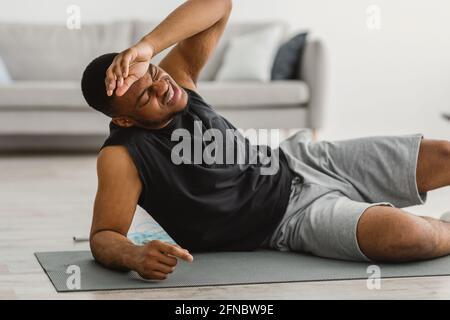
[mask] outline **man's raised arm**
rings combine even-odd
[[[160,66],[173,77],[175,81],[181,85],[192,88],[196,83],[199,73],[217,44],[224,30],[230,14],[232,6],[232,0],[189,0],[178,7],[153,30],[135,45],[119,54],[114,60],[107,72],[105,81],[108,95],[112,95],[115,89],[117,95],[123,95],[133,83],[139,79],[139,75],[130,77],[129,70],[134,63],[148,61],[154,56],[163,50],[173,45],[177,44],[165,58],[161,61]]]
[[[126,236],[132,221],[142,186],[137,171],[126,149],[121,146],[105,147],[100,153],[97,161],[98,181],[98,189],[94,206],[94,215],[91,230],[90,243],[92,254],[98,262],[109,268],[136,271],[145,279],[165,279],[174,269],[177,263],[177,257],[190,262],[193,258],[188,251],[174,245],[158,241],[153,241],[143,246],[134,245]]]

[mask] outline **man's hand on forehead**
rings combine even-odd
[[[114,93],[118,96],[122,96],[131,86],[135,82],[144,76],[147,72],[150,65],[150,60],[153,56],[154,52],[153,46],[146,42],[141,42],[123,51],[116,56],[106,72],[105,84],[107,95],[110,96]]]

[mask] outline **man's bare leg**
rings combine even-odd
[[[357,238],[361,250],[366,256],[375,261],[385,261],[398,262],[428,259],[442,256],[450,254],[450,224],[436,219],[416,216],[400,209],[383,206],[375,206],[368,209],[360,218],[357,229]]]
[[[359,245],[363,253],[372,260],[397,262],[428,259],[450,254],[450,223],[427,217],[416,216],[400,209],[383,206],[376,206],[368,209],[360,218],[357,229],[357,237]],[[422,140],[420,148],[416,175],[419,192],[425,192],[450,185],[450,142],[435,140]]]
[[[450,141],[440,140],[430,140],[424,139],[421,143],[419,153],[417,167],[417,185],[420,192],[425,192],[450,185]]]

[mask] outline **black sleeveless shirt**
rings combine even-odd
[[[227,144],[221,149],[219,143],[215,152],[206,153],[217,157],[215,162],[207,161],[207,157],[201,159],[195,158],[194,152],[200,146],[204,150],[217,136],[205,140],[207,129],[216,129],[215,134],[223,134],[224,139],[236,128],[211,108],[199,94],[184,87],[188,95],[188,103],[184,111],[176,115],[170,123],[162,129],[150,130],[136,127],[122,128],[110,122],[110,134],[102,147],[113,145],[122,145],[127,149],[138,171],[142,185],[142,191],[139,198],[138,204],[150,214],[180,246],[194,252],[202,251],[247,250],[256,249],[275,228],[281,219],[287,207],[289,197],[292,174],[288,167],[286,158],[281,149],[272,150],[268,147],[264,149],[269,162],[259,161],[250,161],[249,156],[245,157],[246,161],[237,161],[237,155],[243,150]],[[254,151],[260,147],[253,145],[237,131],[233,141],[243,141],[246,147]],[[174,150],[179,149],[182,138],[192,147],[176,153],[180,156],[174,160]],[[264,168],[274,167],[274,153],[278,153],[277,168],[271,174],[263,173]],[[235,164],[230,164],[226,157],[229,153],[233,158]],[[173,139],[175,132],[181,132],[177,139]],[[218,158],[219,150],[223,150],[223,156]]]

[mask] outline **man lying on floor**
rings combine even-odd
[[[159,25],[135,45],[119,54],[105,54],[92,61],[85,70],[82,81],[83,94],[89,105],[112,118],[109,137],[98,155],[98,185],[90,241],[92,252],[96,260],[108,267],[135,270],[146,279],[164,279],[174,270],[178,259],[193,261],[190,252],[232,250],[246,251],[261,248],[305,252],[329,258],[369,261],[407,261],[439,257],[450,253],[450,224],[439,220],[412,215],[398,208],[424,203],[427,192],[450,184],[450,141],[424,140],[420,134],[401,136],[365,138],[334,142],[313,142],[304,131],[283,142],[280,148],[272,150],[269,160],[274,161],[273,154],[278,154],[278,168],[271,173],[263,172],[272,163],[227,163],[199,161],[179,161],[173,158],[173,151],[180,141],[180,132],[195,139],[196,130],[215,132],[224,136],[235,127],[216,112],[197,92],[197,78],[225,28],[232,6],[231,0],[190,0],[178,7]],[[154,241],[138,247],[126,238],[137,204],[147,210],[180,246]],[[151,58],[171,45],[176,45],[158,66],[151,64]],[[239,148],[224,146],[224,152],[241,152]],[[236,134],[234,138],[249,146],[248,140]],[[208,139],[203,139],[200,144],[205,148]]]

